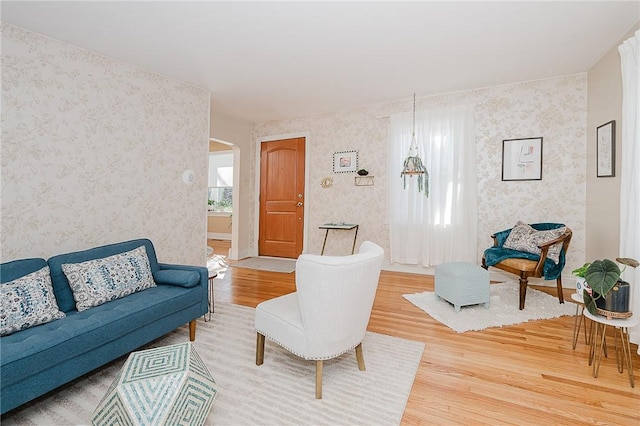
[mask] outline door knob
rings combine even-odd
[[[298,207],[302,207],[303,203],[302,202],[298,202],[297,205]]]

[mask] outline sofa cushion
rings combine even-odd
[[[0,286],[0,335],[4,336],[22,330],[65,317],[64,313],[59,310],[54,294],[48,265],[39,270],[22,277],[6,283]]]
[[[156,284],[165,285],[173,285],[188,288],[196,286],[200,280],[200,275],[194,271],[190,271],[171,269],[167,269],[163,270],[160,270],[153,273],[153,278]]]
[[[4,283],[12,281],[37,271],[48,265],[47,264],[46,260],[41,258],[27,258],[7,262],[0,264],[0,283]]]
[[[62,264],[62,268],[68,280],[79,312],[151,287],[155,287],[155,285],[144,245],[129,251],[99,259],[78,263]]]
[[[539,231],[527,224],[519,221],[512,229],[504,243],[503,247],[514,250],[540,255],[541,253],[540,245],[557,238],[565,233],[567,227],[561,227],[549,230],[545,230]],[[551,259],[554,263],[558,264],[562,243],[551,245],[547,253],[547,258]]]
[[[190,314],[179,324],[184,324],[199,313],[202,294],[201,288],[185,288],[169,286],[156,286],[81,312],[72,311],[63,319],[4,337],[2,343],[2,387],[10,386],[30,376],[36,375],[77,356],[81,362],[83,356],[102,347],[116,357],[122,355],[121,348],[126,337],[138,330],[148,336],[137,344],[142,345],[175,328],[176,316],[180,312],[196,311],[196,315]],[[164,322],[166,330],[160,335],[154,328]]]

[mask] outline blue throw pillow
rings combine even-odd
[[[172,269],[158,270],[153,274],[153,278],[157,284],[178,286],[188,288],[196,286],[200,280],[200,274],[194,271],[189,271]]]

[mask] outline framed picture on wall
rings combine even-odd
[[[615,177],[615,119],[597,127],[596,136],[597,173],[597,177]]]
[[[355,172],[358,168],[358,151],[342,151],[340,152],[335,152],[333,155],[333,169],[334,173],[338,173]]]
[[[502,181],[515,181],[538,180],[542,180],[542,137],[518,139],[503,140],[502,161]]]

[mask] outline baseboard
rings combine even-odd
[[[394,272],[409,273],[419,274],[426,275],[434,275],[434,267],[425,267],[421,265],[410,265],[394,263],[384,261],[382,265],[382,270]]]
[[[490,268],[490,281],[518,281],[518,277],[514,274],[510,274],[494,268]],[[541,278],[529,278],[528,283],[531,285],[556,288],[556,280],[545,280]],[[562,289],[575,289],[576,285],[576,277],[570,274],[562,274]]]
[[[232,260],[239,260],[251,257],[255,257],[250,255],[250,251],[249,249],[239,250],[233,249],[232,247],[229,252],[229,259]]]
[[[435,267],[426,267],[419,265],[409,265],[393,263],[387,261],[383,261],[382,270],[394,272],[409,273],[428,275],[434,275]],[[498,269],[493,268],[489,268],[490,276],[490,280],[495,282],[514,281],[518,281],[518,277],[516,275],[507,273]],[[527,281],[532,285],[556,288],[556,280],[545,280],[541,278],[531,278]],[[565,289],[574,289],[576,284],[576,277],[569,274],[562,274],[562,287]]]
[[[225,240],[229,240],[229,242],[232,238],[232,234],[230,233],[218,233],[208,232],[207,234],[207,238],[210,239]]]

